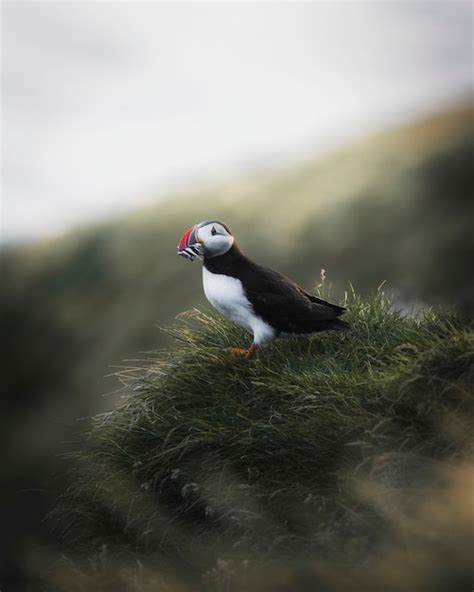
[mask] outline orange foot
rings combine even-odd
[[[257,349],[257,345],[253,344],[247,349],[243,348],[228,348],[230,349],[226,350],[235,355],[242,356],[248,358],[253,357]]]

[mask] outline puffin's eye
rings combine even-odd
[[[217,232],[214,226],[213,226],[211,230],[211,235],[213,236],[217,234]]]

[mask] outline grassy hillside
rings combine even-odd
[[[453,316],[429,314],[413,318],[401,318],[380,293],[367,301],[351,293],[347,302],[354,331],[277,341],[252,360],[236,358],[224,351],[228,346],[246,343],[247,335],[221,320],[196,311],[183,318],[171,331],[177,342],[173,349],[152,355],[138,367],[124,369],[118,374],[124,385],[121,406],[96,418],[89,450],[76,454],[74,483],[56,511],[58,533],[70,555],[50,571],[52,590],[69,590],[72,576],[77,590],[93,589],[156,590],[156,581],[168,582],[167,590],[273,590],[277,580],[279,590],[313,590],[318,580],[324,590],[453,590],[453,583],[468,585],[473,574],[469,551],[474,525],[470,484],[474,445],[471,428],[474,417],[474,329]]]
[[[286,272],[310,290],[322,267],[329,271],[336,295],[341,297],[348,278],[365,295],[385,280],[401,304],[455,304],[467,315],[473,309],[472,254],[473,247],[472,106],[463,106],[353,144],[328,155],[276,170],[255,172],[240,178],[203,186],[136,213],[40,243],[3,250],[0,325],[2,333],[3,386],[7,395],[2,398],[0,441],[5,457],[5,507],[19,507],[18,515],[8,512],[3,521],[5,531],[24,530],[28,535],[18,547],[10,541],[0,560],[10,553],[14,561],[22,557],[39,517],[51,500],[51,468],[57,468],[58,442],[71,440],[71,430],[83,429],[75,419],[110,407],[114,399],[99,396],[116,388],[115,380],[104,380],[104,375],[125,358],[141,356],[137,352],[170,344],[170,338],[155,327],[169,324],[178,313],[203,304],[199,265],[192,265],[176,256],[176,242],[183,231],[193,223],[210,217],[221,218],[231,226],[248,256]]]

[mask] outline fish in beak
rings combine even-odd
[[[197,257],[203,256],[204,250],[201,242],[197,239],[197,233],[200,226],[196,224],[188,229],[181,238],[177,247],[177,251],[178,255],[182,256],[192,261]]]

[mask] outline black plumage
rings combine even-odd
[[[351,327],[348,323],[338,318],[345,312],[346,308],[330,303],[308,293],[295,282],[277,271],[255,263],[243,254],[235,242],[228,251],[221,255],[208,258],[204,256],[204,267],[213,274],[222,274],[240,280],[246,296],[256,314],[273,328],[277,334],[285,333],[306,334],[327,330],[346,330]]]

